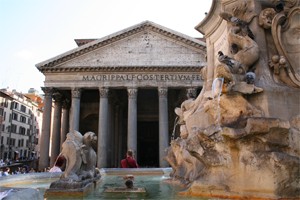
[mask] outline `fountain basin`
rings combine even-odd
[[[33,173],[21,175],[13,175],[6,177],[0,177],[0,191],[6,191],[10,189],[14,190],[7,196],[5,200],[9,199],[13,200],[17,199],[28,200],[38,199],[51,200],[53,199],[58,200],[91,199],[146,199],[158,200],[163,199],[180,199],[180,198],[193,200],[195,199],[199,200],[199,197],[188,197],[179,195],[179,192],[187,189],[179,185],[170,184],[170,177],[169,175],[172,170],[171,168],[150,168],[128,169],[109,168],[109,169],[100,169],[101,177],[99,184],[91,191],[87,193],[84,197],[76,196],[72,196],[72,193],[67,193],[67,195],[61,196],[44,197],[46,191],[49,187],[51,183],[58,180],[61,174],[62,173]],[[134,176],[134,188],[144,188],[146,192],[141,192],[144,190],[139,190],[140,192],[106,192],[104,191],[110,188],[120,188],[125,187],[123,176],[130,175]]]

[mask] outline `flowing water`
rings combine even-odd
[[[220,113],[221,113],[220,110],[220,97],[222,93],[223,84],[224,82],[224,78],[218,78],[214,79],[214,80],[212,84],[212,93],[213,99],[217,101],[216,112],[216,118],[215,123],[219,129],[221,129],[220,122],[220,116],[221,118]]]

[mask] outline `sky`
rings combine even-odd
[[[36,64],[49,59],[77,47],[74,39],[80,39],[101,38],[148,20],[165,27],[192,37],[202,37],[201,33],[194,29],[205,17],[205,12],[209,12],[212,0],[118,0],[0,0],[0,59],[0,88],[16,89],[18,92],[27,93],[30,88],[34,88],[43,94],[41,89],[45,76],[36,68]]]

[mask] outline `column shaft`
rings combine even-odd
[[[98,137],[97,162],[97,166],[98,168],[102,168],[107,167],[107,151],[108,145],[107,147],[108,137],[108,94],[109,90],[106,88],[100,88],[99,92],[100,92],[99,118]]]
[[[65,100],[63,103],[62,108],[62,119],[61,132],[60,139],[61,137],[60,142],[60,150],[61,152],[62,143],[65,141],[67,133],[68,133],[69,129],[69,102]]]
[[[168,167],[168,163],[163,159],[166,155],[165,149],[169,146],[168,136],[169,132],[168,127],[168,105],[167,92],[168,92],[167,88],[160,88],[158,89],[159,95],[159,163],[160,167]]]
[[[52,88],[42,88],[45,94],[44,101],[43,119],[42,124],[42,129],[41,136],[39,141],[40,147],[39,167],[39,170],[43,170],[48,167],[49,167],[49,150],[51,125],[51,121],[52,101]]]
[[[133,150],[134,154],[137,155],[137,94],[138,90],[135,88],[129,88],[128,91],[128,125],[127,144],[127,148]]]
[[[80,109],[80,102],[81,90],[77,88],[76,88],[72,90],[72,101],[71,108],[70,125],[70,130],[71,132],[75,130],[78,131],[79,131],[79,127]]]
[[[53,119],[52,139],[51,142],[51,153],[50,162],[50,166],[54,166],[56,159],[59,154],[60,150],[60,141],[61,123],[61,118],[62,104],[61,100],[62,96],[60,94],[56,93],[53,94],[53,95],[55,102],[54,114]]]

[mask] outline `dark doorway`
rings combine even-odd
[[[137,148],[137,152],[138,164],[142,167],[159,167],[159,153],[158,122],[156,121],[139,121],[138,124],[138,132],[137,141],[138,139]]]

